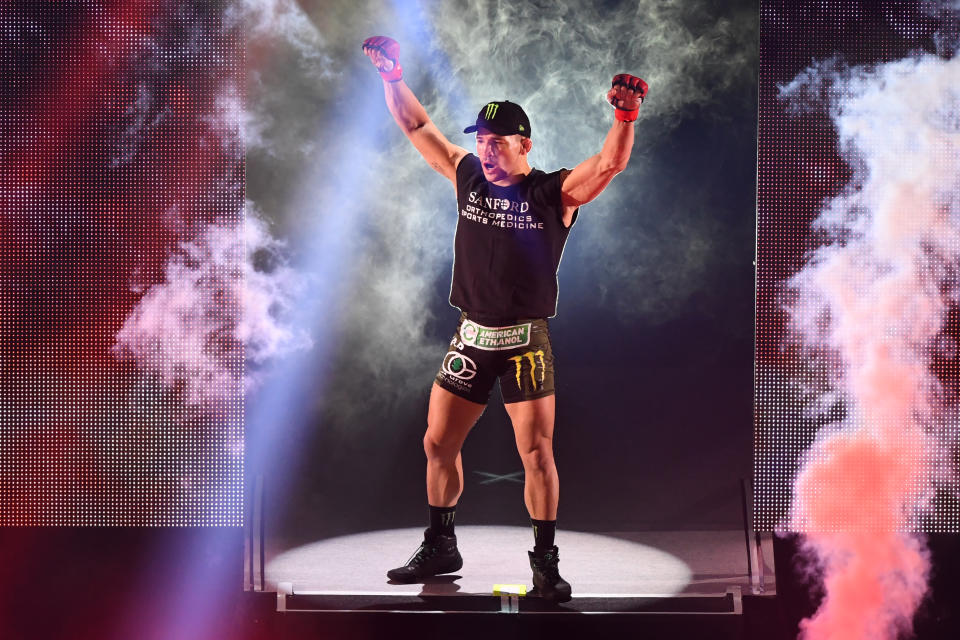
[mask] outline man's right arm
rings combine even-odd
[[[397,124],[432,168],[446,177],[456,186],[456,168],[461,159],[469,152],[465,149],[449,142],[430,119],[421,103],[402,79],[402,71],[399,67],[399,47],[394,40],[383,37],[374,37],[364,41],[363,51],[382,74],[386,103],[389,110]]]

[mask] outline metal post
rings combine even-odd
[[[254,558],[254,524],[253,520],[254,508],[254,489],[250,482],[248,477],[245,486],[245,505],[246,511],[245,524],[247,531],[247,552],[248,587],[250,591],[255,591],[255,579],[254,575],[255,571]]]
[[[753,584],[753,576],[751,555],[752,554],[749,531],[749,525],[747,503],[747,487],[746,480],[741,477],[740,482],[744,530],[747,555],[748,580],[751,585]]]
[[[760,532],[755,532],[755,541],[756,561],[757,571],[753,581],[753,593],[758,594],[763,593],[765,589],[764,584],[764,576],[765,566],[762,547],[762,540]]]
[[[264,480],[262,474],[258,474],[256,479],[257,495],[259,507],[259,558],[260,580],[260,590],[265,592],[265,501]]]

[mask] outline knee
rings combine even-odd
[[[548,439],[543,439],[526,451],[521,451],[521,456],[524,467],[527,472],[541,473],[545,473],[553,470],[555,465],[553,456],[552,445],[552,441]]]
[[[424,451],[429,462],[438,462],[444,464],[455,462],[458,451],[453,447],[434,436],[428,431],[425,435],[423,441]]]

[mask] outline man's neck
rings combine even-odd
[[[525,165],[520,172],[492,182],[491,183],[497,186],[504,187],[511,186],[523,181],[532,170],[532,169],[529,165]]]

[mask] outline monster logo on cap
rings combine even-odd
[[[495,101],[487,103],[480,111],[475,124],[464,129],[464,133],[475,133],[480,127],[499,135],[513,135],[517,134],[530,138],[530,125],[528,117],[520,106],[508,101]]]

